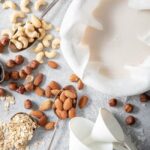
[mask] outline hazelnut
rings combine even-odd
[[[4,51],[4,46],[0,41],[0,53],[3,53]]]
[[[0,88],[0,96],[5,96],[5,90],[2,88]]]
[[[128,116],[125,120],[125,121],[127,125],[131,125],[135,124],[136,120],[136,118],[135,117],[130,115],[131,116]]]
[[[19,75],[21,79],[25,79],[27,75],[25,71],[24,70],[20,70],[19,73]]]
[[[19,72],[17,71],[12,71],[10,75],[11,79],[16,80],[17,80],[21,77],[19,77]]]
[[[27,109],[31,109],[32,107],[32,101],[28,99],[24,101],[24,107]]]
[[[16,66],[16,64],[14,60],[11,59],[6,62],[6,66],[9,68],[12,68]]]
[[[28,66],[27,65],[24,69],[24,70],[28,76],[29,75],[32,73],[32,68]]]
[[[24,57],[21,55],[17,55],[15,58],[15,62],[17,65],[21,65],[24,61]]]
[[[34,90],[34,84],[31,82],[27,83],[24,85],[24,86],[26,90],[26,91],[30,92]]]
[[[134,108],[134,106],[133,105],[128,103],[129,104],[125,104],[124,106],[124,110],[128,113],[132,112]]]
[[[14,82],[10,82],[8,85],[9,89],[12,90],[17,90],[18,86],[17,83]]]
[[[9,37],[8,36],[4,36],[0,41],[3,46],[4,46],[8,45],[9,41]]]
[[[117,99],[113,99],[115,98],[111,99],[110,99],[108,103],[109,103],[109,106],[113,107],[117,106]]]
[[[146,102],[150,100],[150,97],[145,93],[143,94],[141,94],[140,97],[140,101],[142,102]]]
[[[5,73],[4,80],[7,81],[10,79],[10,75],[9,72],[5,71]]]
[[[36,60],[32,60],[29,65],[30,68],[35,69],[39,66],[39,62]]]
[[[21,94],[24,94],[26,90],[25,89],[24,85],[20,85],[16,91],[17,92]]]

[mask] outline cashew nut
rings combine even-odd
[[[23,44],[23,48],[27,48],[29,43],[27,38],[22,36],[21,35],[18,39],[18,41],[19,41]]]
[[[44,52],[42,51],[38,53],[37,54],[35,59],[40,63],[44,63],[43,59],[44,57]]]
[[[32,23],[28,22],[25,24],[25,28],[29,31],[35,31],[35,29]]]
[[[47,34],[43,39],[42,42],[44,46],[45,47],[49,47],[50,45],[50,41],[52,40],[53,36],[51,34]]]
[[[15,31],[19,28],[18,27],[22,26],[24,24],[20,22],[21,23],[16,23],[12,25],[12,30]]]
[[[16,11],[12,14],[11,18],[11,22],[14,23],[16,23],[18,18],[25,18],[25,16],[24,12],[20,11]]]
[[[45,0],[38,0],[36,1],[34,6],[35,10],[39,10],[42,5],[46,5],[47,4]]]
[[[30,38],[28,39],[29,43],[31,43],[36,39],[32,38]]]
[[[43,20],[42,21],[42,28],[46,30],[48,30],[52,29],[52,24],[49,24]]]
[[[30,11],[30,10],[27,6],[30,2],[30,0],[22,0],[20,6],[21,10],[25,13],[29,13]]]
[[[49,51],[51,52],[45,51],[45,56],[48,58],[55,58],[57,56],[57,52],[58,51],[54,50]]]
[[[4,10],[5,9],[6,9],[10,8],[15,10],[17,6],[15,5],[17,4],[11,1],[7,1],[5,2],[4,2],[2,6]]]
[[[19,36],[23,36],[24,34],[24,32],[20,30],[19,30],[11,37],[14,39],[18,38]]]
[[[29,30],[25,29],[25,31],[26,35],[30,38],[38,38],[39,37],[39,33],[35,31],[30,32]]]
[[[39,28],[38,30],[40,34],[39,40],[42,40],[46,34],[46,32],[43,28]]]
[[[37,53],[38,52],[43,51],[44,47],[42,43],[38,43],[37,47],[32,50]]]
[[[23,48],[23,47],[22,43],[16,40],[12,39],[11,42],[15,45],[18,50],[19,48],[19,50]]]
[[[33,15],[31,17],[31,21],[33,25],[37,28],[40,28],[42,25],[40,19]]]
[[[8,36],[10,39],[12,37],[13,33],[10,29],[5,29],[1,31],[1,35],[4,36]]]
[[[52,49],[59,49],[60,47],[60,39],[56,38],[52,41]]]

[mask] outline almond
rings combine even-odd
[[[84,84],[80,79],[77,83],[77,87],[80,91],[81,90],[84,88]]]
[[[35,88],[35,93],[39,96],[44,96],[45,92],[42,88],[38,87]]]
[[[68,113],[69,118],[71,119],[75,117],[76,117],[76,109],[75,108],[71,108]]]
[[[46,131],[47,130],[51,130],[54,129],[56,123],[54,122],[48,122],[45,126]]]
[[[45,111],[51,109],[52,107],[53,102],[49,99],[45,101],[40,104],[39,109],[41,111]]]
[[[34,90],[34,86],[32,82],[29,82],[24,85],[26,91],[30,92]]]
[[[70,77],[70,81],[72,82],[76,82],[80,79],[79,78],[76,74],[72,74]]]
[[[57,89],[58,90],[62,89],[61,88],[61,86],[55,81],[51,81],[48,86],[53,90]]]
[[[38,110],[32,110],[30,114],[32,115],[30,116],[32,116],[39,119],[40,118],[44,115],[43,112],[42,112]]]
[[[65,90],[64,93],[65,96],[69,98],[74,99],[77,97],[76,93],[71,92],[73,91]]]
[[[47,122],[48,119],[46,115],[44,115],[38,120],[38,124],[43,127],[44,126],[48,123]]]
[[[88,102],[88,97],[86,96],[82,96],[79,101],[79,105],[78,103],[80,109],[84,108],[87,104]]]
[[[60,95],[60,97],[59,97],[62,102],[64,102],[66,99],[67,98],[64,94],[64,93],[63,91]]]
[[[71,98],[67,98],[64,103],[63,105],[63,109],[67,111],[68,110],[72,108],[72,99]]]
[[[56,99],[54,105],[55,103],[55,106],[58,110],[62,110],[63,108],[63,103],[58,99]]]
[[[63,111],[56,109],[56,113],[59,118],[64,120],[65,119],[66,119],[68,115],[66,110],[65,112],[63,109]]]
[[[34,83],[35,86],[39,86],[43,80],[44,75],[41,73],[40,73],[36,75],[33,83]]]
[[[52,95],[57,96],[60,92],[60,90],[56,90],[58,89],[54,90],[51,90]]]
[[[50,98],[52,95],[50,87],[46,87],[45,92],[45,96],[48,98]]]
[[[48,61],[48,66],[54,69],[57,69],[59,65],[58,64],[57,62],[53,61]]]

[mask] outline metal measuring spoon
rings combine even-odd
[[[19,52],[25,50],[26,50],[32,47],[34,43],[35,44],[37,42],[38,38],[35,38],[33,42],[29,44],[27,48],[20,49],[16,49],[18,48],[11,42],[11,40],[10,38],[9,45],[10,46],[8,46],[11,51],[14,52]],[[49,5],[42,14],[40,18],[40,19],[44,18],[44,17],[55,5],[59,0],[53,0],[53,2],[49,4]],[[17,30],[13,33],[15,34],[18,30]],[[21,25],[23,26],[26,24]]]
[[[52,146],[56,133],[59,126],[59,123],[61,119],[60,120],[59,116],[57,116],[56,109],[54,109],[54,111],[55,113],[58,118],[58,119],[55,126],[51,139],[47,150],[50,150]],[[55,101],[57,99],[64,90],[69,90],[73,92],[77,93],[75,88],[71,85],[67,85],[69,86],[65,86],[58,94],[55,98]],[[77,104],[77,96],[75,100],[73,103],[73,107],[76,108]]]

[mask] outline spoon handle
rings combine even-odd
[[[52,146],[56,133],[57,129],[58,131],[59,121],[61,120],[58,119],[56,123],[55,128],[52,135],[49,145],[48,150],[50,150]]]
[[[59,0],[53,0],[52,4],[51,2],[50,4],[42,14],[40,18],[42,19],[49,11],[50,10],[52,9]]]

